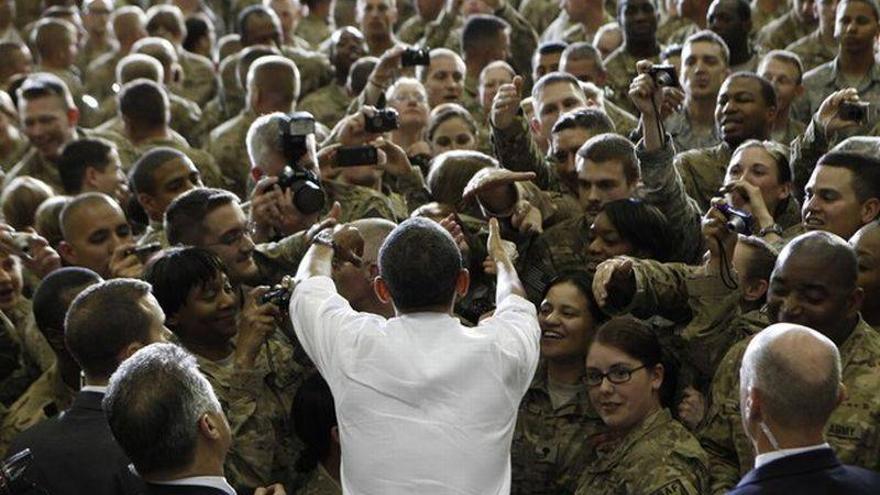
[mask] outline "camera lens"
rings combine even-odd
[[[748,235],[748,226],[744,219],[738,216],[731,216],[725,226],[731,231],[739,234]]]
[[[294,191],[294,201],[297,209],[304,214],[310,214],[319,212],[323,208],[325,201],[324,193],[318,185],[311,182],[306,181],[301,183],[300,187]]]
[[[668,73],[664,72],[659,72],[656,76],[657,84],[661,86],[669,86],[672,84],[672,80]]]

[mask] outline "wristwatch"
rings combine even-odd
[[[762,238],[771,233],[773,233],[781,237],[783,233],[783,229],[776,223],[775,223],[767,227],[761,229],[757,232],[756,236]]]
[[[312,243],[323,245],[335,250],[335,242],[333,236],[332,229],[328,228],[320,231],[313,239]]]

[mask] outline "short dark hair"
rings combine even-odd
[[[880,21],[880,8],[875,0],[841,0],[838,4],[837,9],[840,9],[842,4],[847,3],[862,3],[869,6],[875,16],[875,21]]]
[[[562,82],[569,83],[579,91],[582,92],[580,81],[572,75],[566,72],[559,71],[555,71],[546,74],[539,79],[532,88],[531,96],[536,98],[540,91],[542,91],[544,87],[548,85]]]
[[[564,130],[571,129],[584,129],[589,131],[594,135],[610,133],[614,133],[616,129],[613,123],[606,113],[596,108],[580,108],[561,115],[553,127],[551,133],[556,134]]]
[[[448,304],[453,300],[457,279],[462,266],[461,254],[451,235],[436,222],[425,218],[412,218],[403,222],[392,231],[381,246],[379,253],[379,265],[380,275],[387,285],[396,308],[402,311],[413,311]]]
[[[119,364],[118,353],[132,342],[148,342],[150,329],[153,324],[153,316],[140,304],[144,297],[150,294],[150,285],[140,280],[121,278],[108,281],[89,287],[75,298],[67,313],[65,323],[65,340],[68,350],[87,375],[95,377],[109,377]]]
[[[291,411],[291,419],[298,437],[305,444],[305,448],[295,466],[298,472],[310,472],[329,454],[332,443],[331,429],[338,425],[332,393],[327,383],[319,373],[313,372],[304,381],[295,394]]]
[[[65,194],[75,195],[80,193],[87,168],[94,168],[103,173],[110,162],[109,155],[115,148],[110,142],[99,138],[80,138],[72,141],[65,145],[57,163],[59,173]]]
[[[28,75],[24,78],[16,91],[16,100],[19,105],[22,100],[31,100],[50,96],[59,97],[69,110],[75,108],[74,100],[70,91],[65,82],[57,76],[53,74],[43,72],[39,72]]]
[[[715,43],[720,49],[724,63],[728,66],[730,59],[730,50],[723,38],[713,31],[706,29],[704,29],[693,34],[686,39],[681,49],[685,46],[700,42]],[[749,5],[746,3],[747,9]]]
[[[205,413],[212,412],[222,415],[223,411],[211,385],[199,370],[196,358],[178,345],[167,343],[157,343],[141,349],[123,363],[110,379],[103,402],[103,408],[113,436],[140,474],[145,475],[162,472],[177,471],[190,464],[195,457],[198,438],[198,421]]]
[[[536,53],[540,55],[560,54],[567,48],[568,44],[563,41],[548,41],[550,42],[545,42],[539,45],[536,50]]]
[[[189,294],[194,289],[204,287],[216,279],[221,273],[225,273],[226,269],[221,260],[213,253],[205,249],[196,247],[174,247],[166,250],[151,260],[145,269],[144,280],[151,284],[153,293],[166,315],[173,316],[185,305]],[[179,329],[172,328],[175,332]]]
[[[183,48],[188,51],[193,52],[197,44],[202,38],[207,36],[210,30],[210,25],[211,21],[206,15],[197,12],[197,13],[191,15],[186,18],[185,25],[187,34],[183,42]]]
[[[366,56],[360,58],[352,64],[347,80],[347,84],[353,94],[360,94],[366,86],[369,76],[378,63],[379,59],[371,56]]]
[[[237,20],[238,33],[240,34],[242,47],[250,46],[253,42],[248,35],[249,34],[247,28],[249,20],[253,16],[263,16],[275,20],[277,23],[277,17],[271,9],[261,4],[254,4],[243,9],[239,14]]]
[[[56,335],[63,337],[66,313],[76,295],[87,286],[101,282],[102,278],[92,270],[80,267],[64,267],[51,273],[42,280],[34,293],[32,309],[37,327],[50,343],[54,340],[50,336]]]
[[[510,31],[510,27],[507,22],[495,16],[491,15],[478,14],[468,18],[464,25],[461,35],[461,51],[466,52],[484,43],[493,43],[501,33]]]
[[[601,55],[597,49],[589,42],[576,42],[568,45],[563,52],[562,57],[570,59],[579,60],[585,59],[590,60],[597,64],[601,71],[605,71],[604,63]]]
[[[165,229],[169,245],[199,245],[206,231],[203,221],[207,215],[219,207],[230,204],[238,204],[238,198],[230,192],[222,189],[204,188],[196,188],[179,196],[172,201],[165,213]]]
[[[150,149],[137,160],[132,167],[129,173],[129,181],[132,187],[133,192],[138,193],[145,193],[151,195],[155,195],[157,186],[154,175],[155,171],[163,165],[174,159],[185,161],[190,159],[184,153],[176,149],[162,146]]]
[[[662,49],[660,53],[660,60],[667,60],[672,57],[681,56],[683,51],[683,45],[679,44],[671,44]]]
[[[822,261],[825,273],[830,274],[835,285],[847,292],[856,289],[858,284],[858,260],[854,249],[842,238],[832,233],[825,231],[811,231],[800,235],[789,242],[781,251],[778,257],[774,272],[789,260],[808,257],[812,257]]]
[[[848,169],[852,174],[851,186],[855,192],[857,199],[861,203],[873,198],[880,198],[880,159],[854,151],[832,151],[822,156],[816,165]]]
[[[613,317],[599,328],[593,340],[593,345],[598,343],[618,350],[636,359],[648,368],[652,368],[659,364],[664,365],[664,375],[663,382],[660,388],[660,398],[662,406],[667,407],[672,406],[676,387],[676,380],[677,370],[664,355],[662,347],[656,335],[649,324],[631,316]]]
[[[550,290],[555,286],[567,283],[575,286],[588,303],[588,309],[594,322],[599,323],[607,321],[609,317],[606,313],[601,310],[596,300],[592,289],[593,275],[583,270],[565,270],[556,275],[545,287],[541,295],[541,300],[545,299]]]
[[[745,71],[740,71],[732,74],[726,79],[731,80],[741,78],[757,81],[760,86],[762,99],[768,107],[777,107],[777,97],[775,89],[772,84],[765,78],[753,72]]]
[[[148,33],[152,36],[156,36],[160,29],[166,30],[176,36],[186,37],[186,25],[182,13],[178,7],[171,5],[155,5],[147,10],[147,20],[145,28]]]
[[[601,211],[606,215],[621,237],[627,241],[636,249],[652,254],[652,258],[662,262],[671,261],[673,248],[669,233],[670,228],[668,220],[659,209],[639,199],[628,198],[608,202],[603,205]]]
[[[464,189],[473,176],[483,168],[497,168],[498,164],[496,160],[488,155],[477,151],[459,150],[454,150],[441,153],[432,159],[426,182],[432,197],[436,201],[451,205],[456,208],[460,206]]]
[[[168,114],[167,110],[169,106],[168,97],[164,89],[157,82],[146,79],[137,79],[124,85],[118,96],[119,102],[119,112],[138,126],[142,126],[148,129],[154,129],[168,125]]]
[[[640,163],[635,151],[635,146],[627,139],[616,134],[606,133],[591,137],[578,151],[578,157],[598,163],[614,160],[621,163],[628,184],[635,184],[641,179]]]

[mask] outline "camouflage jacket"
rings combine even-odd
[[[820,32],[817,28],[816,30],[804,37],[797,40],[786,47],[786,49],[798,55],[803,65],[804,72],[810,71],[814,68],[833,60],[837,55],[838,49],[836,42],[830,44],[823,41]]]
[[[290,423],[290,412],[294,395],[307,371],[306,367],[295,360],[293,344],[280,331],[276,331],[261,349],[253,369],[241,369],[235,366],[232,359],[216,362],[197,356],[199,367],[215,390],[228,419],[232,433],[233,446],[226,460],[226,475],[232,485],[238,490],[252,491],[255,487],[268,485],[288,475],[288,470],[295,462],[303,448],[298,440]]]
[[[296,36],[300,37],[310,44],[315,49],[319,48],[323,41],[327,40],[335,29],[331,18],[330,21],[309,15],[301,18],[295,32]]]
[[[142,235],[138,240],[136,245],[139,247],[156,242],[157,242],[161,245],[163,249],[169,247],[169,245],[166,234],[164,230],[164,226],[163,222],[151,221]]]
[[[722,185],[726,171],[732,152],[727,144],[722,142],[714,147],[685,151],[675,155],[674,164],[683,182],[687,194],[696,201],[700,211],[708,210],[711,198],[717,196],[719,190]]]
[[[148,139],[135,145],[131,145],[119,149],[119,155],[124,164],[124,168],[128,170],[130,165],[139,157],[151,149],[158,147],[170,147],[176,149],[184,154],[191,160],[198,170],[204,183],[208,187],[217,187],[226,188],[227,184],[211,154],[203,150],[189,146],[183,138],[172,131],[167,136]]]
[[[703,495],[708,485],[708,458],[696,438],[671,416],[668,410],[660,409],[650,415],[618,441],[599,448],[599,459],[586,467],[579,482],[578,495],[631,494],[650,495]]]
[[[182,86],[177,93],[201,106],[207,103],[216,94],[218,84],[213,63],[205,57],[182,49],[178,49],[179,61],[183,71],[184,76]]]
[[[319,463],[313,471],[303,487],[295,495],[342,495],[341,484],[332,478],[324,467]]]
[[[713,127],[706,132],[701,133],[695,132],[690,123],[687,113],[686,110],[672,114],[664,120],[664,127],[666,131],[671,137],[676,150],[692,150],[711,147],[720,144],[721,140],[717,129]]]
[[[63,381],[57,365],[53,365],[35,381],[31,385],[23,395],[10,406],[0,426],[0,457],[5,457],[5,453],[11,441],[17,434],[42,421],[56,415],[70,407],[77,391],[69,387]]]
[[[211,131],[206,141],[205,148],[208,153],[213,156],[225,182],[229,184],[229,190],[243,199],[246,199],[247,184],[250,171],[250,162],[245,143],[248,130],[250,126],[256,119],[258,115],[250,110],[246,109],[236,116]]]
[[[300,74],[300,99],[304,98],[305,96],[331,82],[333,77],[333,68],[328,59],[324,54],[317,52],[305,50],[297,47],[285,46],[282,49],[282,54],[293,61],[296,65]]]
[[[321,123],[330,128],[335,127],[339,120],[345,116],[347,109],[351,102],[352,98],[350,98],[345,87],[339,85],[335,81],[306,96],[298,105],[296,109],[309,112]]]
[[[585,214],[580,217],[558,223],[533,239],[517,263],[517,271],[531,301],[538,304],[547,285],[560,272],[573,269],[588,270],[592,267],[587,250],[591,241],[590,229],[593,219]]]
[[[688,195],[679,170],[673,164],[674,148],[668,143],[661,149],[650,153],[645,150],[643,141],[640,141],[636,149],[641,166],[643,187],[641,193],[644,200],[659,209],[666,217],[669,223],[671,240],[676,249],[671,254],[672,260],[693,263],[699,262],[705,250],[701,230],[701,211],[695,200]]]
[[[511,450],[512,478],[511,494],[547,495],[572,494],[577,487],[577,481],[585,465],[595,460],[595,447],[607,439],[607,428],[590,403],[586,388],[584,386],[571,401],[554,409],[550,396],[546,365],[541,365],[520,405]]]
[[[608,56],[605,62],[606,71],[608,75],[606,85],[606,89],[611,92],[608,97],[617,105],[633,115],[637,115],[638,113],[634,105],[629,98],[628,93],[630,85],[637,74],[636,65],[639,59],[632,55],[626,50],[626,46],[622,45]],[[655,64],[659,63],[659,51],[657,55],[648,59]]]
[[[810,116],[815,114],[822,102],[830,93],[853,86],[850,82],[845,79],[838,67],[838,58],[834,59],[804,74],[803,81],[806,91],[804,98],[808,104]],[[880,63],[874,63],[866,76],[855,87],[861,100],[869,102],[874,107],[880,106]],[[868,128],[877,123],[876,112],[869,112]]]
[[[842,364],[842,380],[847,389],[847,398],[832,413],[826,429],[826,438],[842,462],[874,470],[880,470],[880,396],[876,393],[880,385],[880,335],[861,318],[850,335],[839,347]],[[745,473],[752,469],[754,462],[753,447],[743,430],[740,412],[739,369],[749,340],[743,340],[732,347],[722,360],[712,385],[709,410],[700,432],[700,439],[710,457],[712,489],[709,493],[722,494],[734,486]]]
[[[523,18],[530,24],[537,33],[543,33],[559,14],[562,11],[560,2],[549,0],[523,0],[518,9]]]
[[[809,24],[803,22],[798,19],[793,11],[789,11],[784,15],[766,24],[757,34],[755,38],[757,46],[763,54],[775,49],[782,49],[794,42],[806,36],[816,28],[816,23]]]
[[[539,39],[539,43],[544,43],[552,41],[558,41],[562,40],[566,31],[571,28],[574,24],[569,17],[563,8],[557,16],[545,29],[540,35]]]

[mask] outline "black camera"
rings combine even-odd
[[[418,66],[426,66],[430,65],[430,48],[424,48],[420,49],[414,48],[407,48],[403,53],[401,59],[401,64],[403,67]]]
[[[280,139],[283,153],[288,165],[279,176],[277,184],[282,190],[291,189],[294,194],[294,204],[299,211],[304,214],[310,214],[318,212],[325,206],[325,195],[319,179],[315,173],[299,166],[297,162],[308,153],[308,136],[315,134],[315,120],[311,113],[305,112],[294,112],[284,117],[280,132]]]
[[[342,147],[337,150],[335,164],[338,167],[347,167],[369,165],[374,165],[378,164],[378,151],[376,147],[367,145],[368,146],[362,146]]]
[[[653,65],[648,71],[648,73],[652,78],[657,86],[664,87],[679,87],[679,83],[674,66],[670,65],[664,65]]]
[[[280,285],[279,283],[273,287],[261,297],[260,302],[262,304],[270,303],[276,306],[283,312],[287,312],[289,307],[291,297],[294,284],[293,285],[293,280],[289,275],[282,278]]]
[[[840,104],[838,111],[838,116],[843,120],[848,121],[863,122],[867,121],[868,111],[870,104],[867,102],[853,102],[845,101]]]
[[[397,129],[399,126],[399,114],[395,109],[390,108],[376,110],[374,115],[370,117],[366,116],[365,125],[365,131],[369,133],[383,133]]]
[[[30,490],[35,489],[35,485],[24,476],[24,473],[34,459],[30,449],[24,449],[8,458],[0,463],[0,495],[8,495],[26,493]]]
[[[723,213],[727,219],[726,225],[727,229],[733,232],[747,236],[752,234],[755,224],[753,216],[749,213],[745,211],[737,209],[727,204],[722,204],[717,206],[717,209]]]

